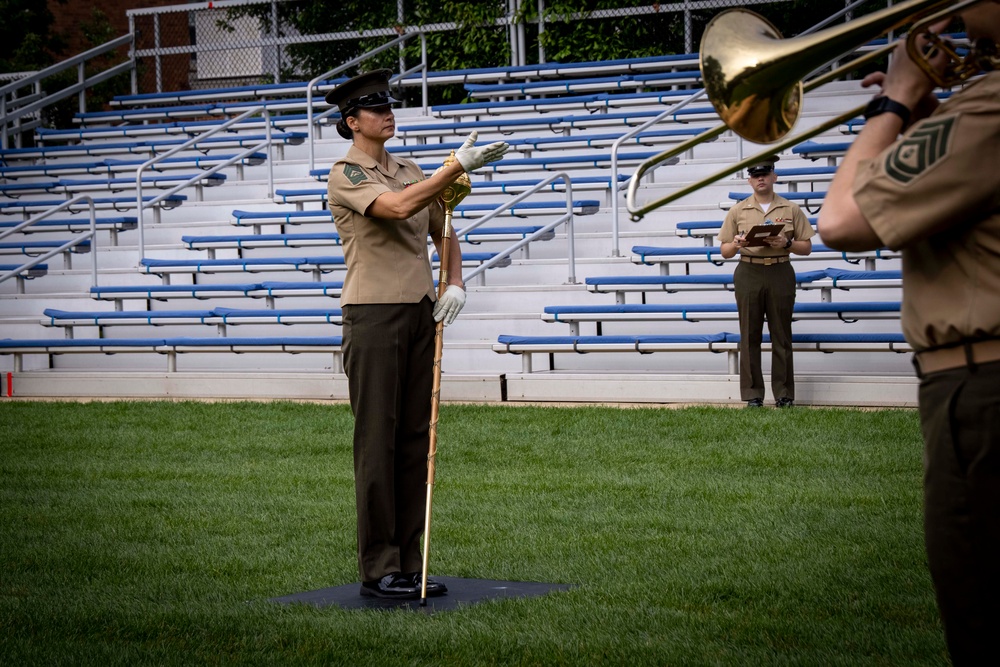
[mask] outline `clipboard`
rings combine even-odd
[[[759,247],[767,245],[763,238],[770,236],[775,236],[784,235],[783,226],[779,224],[774,223],[768,224],[756,225],[747,232],[745,236],[747,243],[746,247]]]

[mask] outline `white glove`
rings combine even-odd
[[[455,319],[464,306],[466,301],[466,293],[462,288],[456,285],[449,285],[444,294],[436,301],[433,311],[433,315],[435,322],[439,322],[443,320],[445,326],[450,325]]]
[[[478,131],[473,131],[454,155],[466,172],[471,172],[487,164],[500,160],[507,151],[509,147],[506,142],[498,141],[483,147],[476,147],[475,143],[478,137]]]

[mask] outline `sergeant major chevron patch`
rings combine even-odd
[[[903,184],[909,183],[941,159],[947,154],[952,130],[956,117],[950,116],[924,122],[907,137],[886,157],[885,168],[889,177]]]

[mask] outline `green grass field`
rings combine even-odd
[[[68,403],[0,402],[0,665],[238,664],[289,665],[942,665],[948,662],[924,555],[921,528],[921,440],[915,411],[793,410],[557,408],[445,405],[442,409],[431,556],[431,575],[575,584],[572,590],[529,599],[495,601],[431,615],[410,611],[355,611],[276,605],[267,598],[357,581],[349,407],[340,404],[160,402]]]

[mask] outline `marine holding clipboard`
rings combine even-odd
[[[772,346],[771,385],[777,407],[792,407],[794,403],[794,380],[791,339],[791,325],[795,296],[795,275],[789,259],[790,254],[809,255],[812,249],[811,238],[815,233],[799,206],[774,193],[774,185],[777,178],[773,168],[778,156],[772,156],[749,167],[747,177],[754,194],[731,207],[719,233],[721,255],[727,259],[739,255],[740,260],[733,274],[740,328],[740,379],[741,397],[749,407],[762,407],[765,391],[761,362],[761,347],[764,321],[766,317]]]

